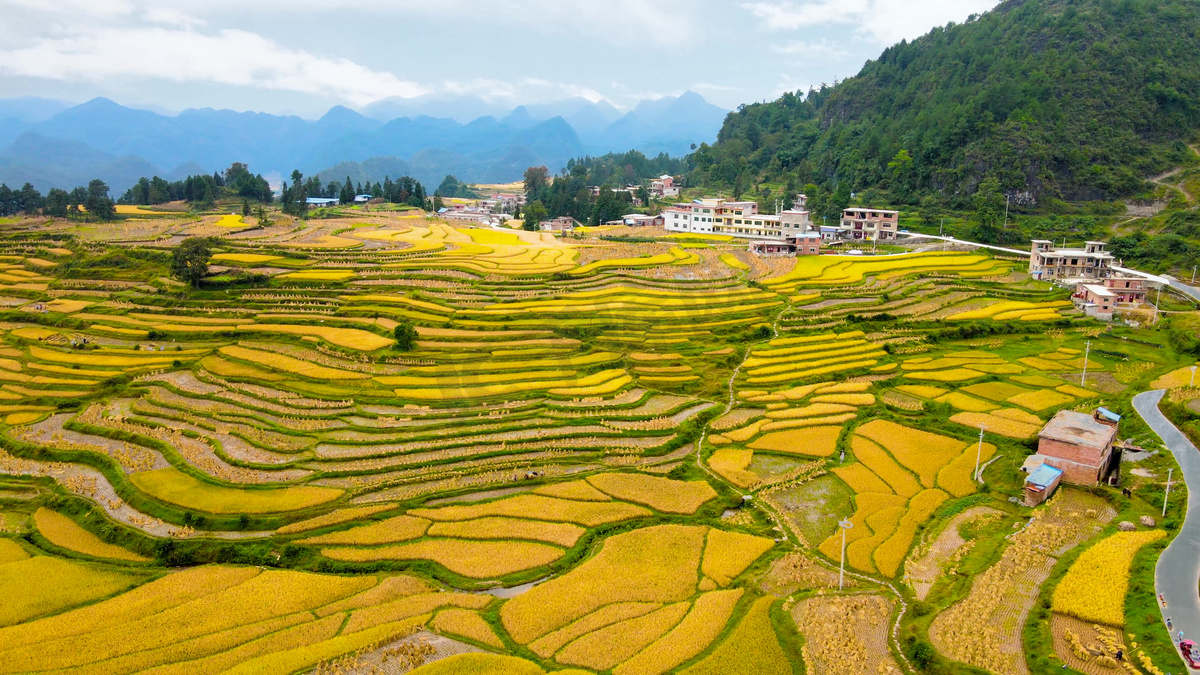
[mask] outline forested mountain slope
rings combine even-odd
[[[1194,160],[1184,142],[1197,139],[1200,117],[1200,0],[1010,0],[964,24],[939,28],[912,42],[895,44],[853,78],[802,97],[790,93],[773,102],[746,106],[729,116],[714,147],[702,147],[693,157],[698,182],[745,186],[764,179],[826,185],[848,180],[855,191],[871,187],[888,189],[895,202],[915,202],[919,194],[940,193],[950,203],[963,202],[986,177],[996,177],[1006,193],[1074,200],[1108,199],[1138,194],[1145,189],[1144,178]]]

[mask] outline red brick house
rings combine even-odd
[[[1038,455],[1043,457],[1045,464],[1061,470],[1065,482],[1083,485],[1097,485],[1109,473],[1113,460],[1113,447],[1117,433],[1118,416],[1103,409],[1092,415],[1066,410],[1059,411],[1040,433]]]

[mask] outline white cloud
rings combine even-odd
[[[594,89],[571,84],[558,83],[543,79],[526,77],[515,80],[506,80],[490,78],[476,78],[468,80],[447,80],[440,87],[441,92],[456,95],[475,96],[489,103],[498,103],[519,104],[544,102],[577,97],[586,99],[592,102],[606,101],[613,103],[610,99]]]
[[[205,21],[192,16],[180,10],[167,7],[151,7],[146,10],[144,14],[145,19],[151,23],[175,27],[194,28],[206,25]]]
[[[392,73],[373,70],[343,58],[325,57],[305,51],[286,48],[256,34],[240,30],[224,30],[207,34],[189,28],[105,28],[37,40],[32,45],[0,51],[0,74],[65,81],[100,81],[112,79],[144,78],[181,82],[202,82],[324,95],[360,105],[391,96],[412,97],[429,91],[418,84],[401,80]]]
[[[813,41],[794,41],[772,45],[772,51],[781,55],[816,59],[841,61],[849,57],[849,53],[836,43],[824,39]]]
[[[913,39],[929,31],[931,27],[964,20],[973,13],[982,13],[995,7],[999,0],[923,0],[916,2],[909,0],[812,0],[803,2],[755,2],[743,3],[742,7],[763,22],[764,28],[774,31],[792,31],[804,28],[832,25],[848,25],[881,43],[889,44],[904,39]]]

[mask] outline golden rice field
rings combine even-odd
[[[1121,475],[1133,497],[1104,486],[1033,509],[1023,506],[1021,466],[1042,426],[1058,411],[1108,407],[1129,418],[1129,397],[1157,380],[1182,390],[1192,357],[1176,354],[1156,329],[1098,325],[1072,308],[1065,291],[1025,278],[1022,263],[975,252],[757,258],[738,238],[590,227],[563,235],[445,221],[416,209],[344,208],[307,220],[270,212],[270,224],[239,217],[241,203],[198,215],[139,212],[109,227],[74,221],[16,219],[0,237],[0,565],[0,672],[173,673],[416,673],[901,673],[914,658],[906,634],[926,635],[948,673],[964,662],[989,672],[1027,675],[1043,656],[1023,641],[1023,619],[1039,597],[1038,579],[1077,546],[1087,547],[1044,597],[1055,620],[1119,625],[1125,599],[1149,583],[1132,558],[1171,528],[1099,536],[1108,520],[1153,512],[1171,456],[1161,452]],[[188,236],[213,237],[210,275],[195,290],[171,274],[171,249]],[[1139,637],[1136,649],[1168,672],[1160,637]],[[932,552],[958,514],[995,513],[955,525],[953,550]],[[836,589],[843,519],[848,519],[845,591]],[[1120,437],[1156,449],[1155,440],[1124,420]],[[987,617],[983,631],[959,630],[966,617]],[[1066,632],[1047,636],[1060,654]]]

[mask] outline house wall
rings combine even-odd
[[[1045,457],[1045,463],[1063,471],[1063,479],[1070,483],[1085,485],[1096,485],[1107,470],[1111,459],[1112,443],[1111,438],[1105,447],[1100,448],[1068,443],[1054,439],[1044,438],[1040,440],[1038,454]]]

